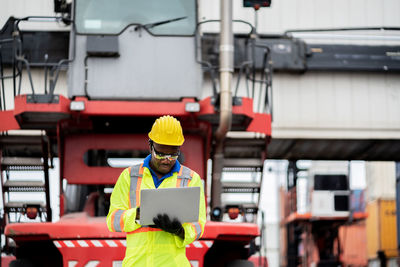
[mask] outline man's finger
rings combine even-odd
[[[164,226],[169,228],[171,224],[171,222],[169,216],[166,214],[164,214]]]
[[[160,228],[164,229],[165,227],[165,218],[164,214],[158,214],[157,217],[159,221],[159,224]]]
[[[160,226],[160,219],[159,221],[158,217],[154,217],[153,220],[154,224],[158,227]]]
[[[178,229],[182,227],[182,225],[178,219],[174,218],[173,222],[172,223],[173,228]]]

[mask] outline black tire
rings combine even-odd
[[[16,259],[18,260],[14,260],[10,262],[9,267],[34,267],[34,266],[29,260],[21,259]]]
[[[254,266],[253,262],[246,260],[235,260],[233,261],[232,261],[228,263],[227,263],[226,267],[254,267]]]

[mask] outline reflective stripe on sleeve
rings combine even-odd
[[[181,165],[181,167],[177,175],[178,175],[178,177],[182,175],[183,167],[183,165]]]
[[[114,232],[115,232],[114,222],[115,220],[115,215],[118,210],[114,210],[111,215],[111,231]]]
[[[190,180],[191,180],[193,175],[193,171],[187,167],[182,165],[177,177],[177,182],[176,187],[187,187],[189,184]]]
[[[180,172],[178,174],[178,178],[182,179],[183,178],[190,179],[192,178],[191,174],[192,170],[187,167],[182,165],[181,168]]]
[[[192,169],[190,173],[190,178],[192,178],[194,176],[194,172]],[[187,186],[189,186],[189,185],[192,180],[193,179],[190,179],[188,182]]]
[[[130,204],[132,208],[140,205],[140,198],[139,194],[136,193],[140,191],[141,179],[142,181],[143,168],[143,164],[139,164],[131,167],[131,171],[130,174],[131,178],[130,185],[130,193],[129,191]]]
[[[113,227],[116,232],[122,232],[123,228],[123,219],[122,217],[125,210],[116,210],[116,211],[113,218]],[[121,219],[122,221],[122,226],[121,223]]]
[[[177,178],[177,179],[176,187],[178,187],[176,188],[181,187],[182,178],[181,180],[181,178]]]
[[[124,231],[124,215],[126,212],[126,210],[124,210],[120,218],[120,223],[121,231]]]
[[[178,178],[177,181],[177,187],[187,187],[189,182],[189,179],[185,178]]]
[[[127,198],[128,196],[128,201],[129,209],[133,208],[131,206],[131,202],[129,198],[130,198],[130,194],[128,194]],[[128,167],[129,173],[130,175],[131,171],[131,167]]]
[[[136,206],[138,206],[139,208],[140,204],[140,191],[142,179],[142,177],[139,177],[138,180],[136,190]]]
[[[196,233],[196,237],[195,240],[198,240],[201,236],[201,227],[199,223],[197,222],[195,223],[191,223],[191,224],[193,227]]]

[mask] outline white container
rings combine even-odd
[[[342,217],[350,215],[348,210],[338,210],[335,204],[335,196],[349,196],[350,191],[312,191],[312,203],[311,210],[312,216],[323,217]]]
[[[391,199],[395,199],[396,195],[395,187],[396,188],[395,166],[395,162],[366,162],[366,182],[367,186],[365,194],[366,200],[368,202],[378,199],[385,199],[389,200]]]
[[[309,179],[308,183],[310,190],[314,190],[314,176],[317,175],[344,175],[348,176],[349,172],[349,162],[345,161],[312,161],[312,163],[309,169],[308,170],[308,175]]]

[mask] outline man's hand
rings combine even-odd
[[[165,231],[176,235],[184,239],[184,229],[182,225],[179,220],[175,218],[171,221],[168,215],[166,214],[158,214],[157,216],[153,218],[153,221],[155,225],[155,227],[159,228]]]

